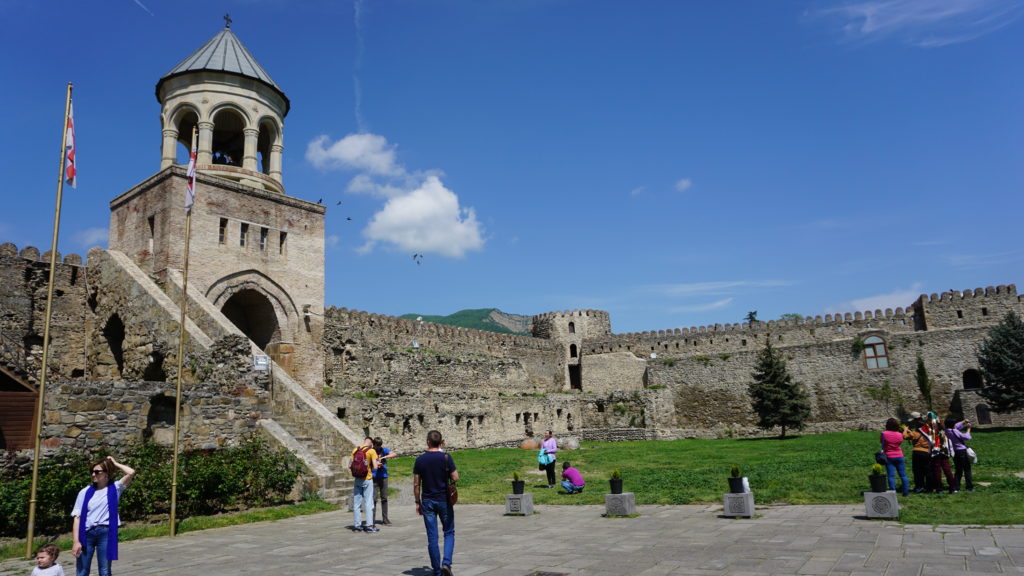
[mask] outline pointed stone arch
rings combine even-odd
[[[213,283],[207,291],[206,297],[229,318],[239,329],[264,350],[280,342],[291,342],[298,325],[299,312],[292,298],[283,287],[261,272],[250,269],[226,276]]]

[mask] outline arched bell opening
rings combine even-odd
[[[257,142],[257,165],[260,172],[269,175],[271,166],[271,147],[278,139],[278,131],[275,125],[269,120],[263,120],[259,126],[259,132]]]
[[[199,118],[196,112],[190,109],[183,111],[176,115],[174,127],[177,131],[177,135],[175,149],[175,164],[180,165],[187,165],[189,161],[191,149],[191,140],[193,131],[198,125]]]
[[[213,155],[213,163],[237,166],[241,167],[244,154],[244,130],[246,126],[246,120],[239,112],[230,108],[224,108],[217,112],[213,118],[214,126],[211,151]]]

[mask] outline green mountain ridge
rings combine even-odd
[[[483,309],[469,309],[461,310],[446,316],[419,314],[403,314],[400,318],[434,323],[495,332],[497,333],[529,335],[531,321],[530,317],[505,313],[496,308],[485,308]]]

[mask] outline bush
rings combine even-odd
[[[218,450],[195,450],[182,452],[179,456],[177,511],[179,517],[217,513],[238,507],[242,508],[280,503],[285,500],[301,471],[301,462],[290,452],[273,450],[263,438],[254,435],[244,439],[239,446]],[[89,462],[108,455],[106,450],[94,453],[63,450],[40,462],[35,525],[38,534],[57,534],[71,530],[70,514],[79,491],[87,485]],[[127,447],[117,459],[133,467],[138,472],[129,489],[124,492],[119,508],[122,520],[142,520],[170,513],[173,453],[170,448],[146,440]],[[24,535],[27,530],[31,469],[6,471],[0,478],[0,537]]]

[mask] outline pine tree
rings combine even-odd
[[[1010,311],[1001,322],[990,329],[977,354],[980,370],[986,385],[978,391],[990,404],[991,409],[999,414],[1024,408],[1024,323],[1016,313]]]
[[[755,370],[752,374],[753,382],[749,385],[748,392],[752,400],[753,407],[759,418],[758,427],[768,430],[777,426],[781,427],[781,437],[785,439],[787,428],[799,430],[803,429],[805,420],[809,417],[811,408],[808,395],[801,385],[793,381],[780,354],[772,347],[770,342],[766,342],[766,346],[759,354]]]

